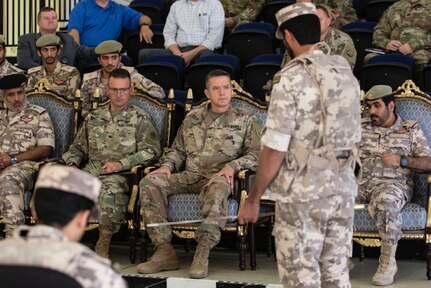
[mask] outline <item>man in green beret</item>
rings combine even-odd
[[[133,67],[124,66],[121,62],[121,56],[122,44],[114,40],[109,40],[101,43],[95,48],[95,52],[97,55],[98,61],[103,68],[93,72],[84,74],[81,90],[81,95],[83,103],[83,108],[88,111],[91,107],[91,102],[94,98],[95,93],[97,93],[101,101],[108,100],[107,85],[109,75],[114,69],[121,68],[126,70],[130,73],[132,81],[137,81],[145,88],[152,97],[163,99],[165,96],[164,90],[158,85],[142,75]]]
[[[38,55],[42,58],[43,65],[29,69],[28,72],[29,79],[27,85],[28,90],[32,89],[38,81],[44,78],[48,80],[51,86],[50,88],[66,99],[73,100],[75,96],[75,93],[80,84],[80,76],[78,71],[75,67],[62,63],[58,60],[61,50],[61,40],[56,34],[45,34],[36,41],[37,51]]]
[[[0,79],[0,89],[4,94],[5,107],[0,108],[0,213],[3,218],[2,222],[5,224],[6,237],[11,236],[14,229],[17,225],[24,224],[24,192],[32,187],[34,171],[34,164],[38,161],[42,160],[51,154],[55,145],[53,128],[52,123],[47,111],[42,107],[30,104],[27,101],[24,86],[27,79],[25,75],[21,74],[10,74]]]
[[[359,182],[359,190],[357,202],[362,203],[368,203],[368,210],[377,227],[381,241],[381,255],[379,259],[379,266],[372,280],[374,285],[384,286],[392,284],[394,276],[397,271],[395,256],[398,242],[402,235],[401,228],[403,222],[401,212],[402,208],[411,200],[413,193],[413,186],[412,171],[427,172],[431,171],[431,151],[424,135],[417,121],[402,119],[395,111],[394,95],[390,86],[384,85],[375,85],[364,95],[369,114],[369,118],[364,119],[362,126],[362,140],[360,144],[360,155],[363,175]]]

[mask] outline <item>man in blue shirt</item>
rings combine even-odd
[[[70,15],[69,24],[69,33],[74,39],[76,43],[90,47],[95,47],[100,43],[107,40],[117,40],[123,29],[131,30],[140,28],[140,40],[151,44],[153,34],[150,28],[152,23],[150,18],[126,6],[114,2],[110,0],[82,0],[75,6]]]

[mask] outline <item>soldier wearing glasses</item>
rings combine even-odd
[[[99,239],[96,245],[96,253],[107,258],[109,245],[113,233],[118,232],[126,210],[127,198],[126,193],[129,189],[126,177],[120,175],[110,174],[122,170],[129,169],[138,164],[157,159],[160,154],[160,144],[158,135],[149,115],[144,110],[129,104],[132,91],[130,73],[125,69],[115,69],[110,73],[107,86],[107,91],[110,101],[110,105],[94,111],[87,116],[68,152],[63,155],[63,159],[67,165],[80,166],[85,163],[83,169],[100,179],[102,184],[99,200],[99,208],[101,212],[99,216]]]

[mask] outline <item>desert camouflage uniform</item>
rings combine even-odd
[[[133,166],[157,159],[160,154],[160,142],[155,128],[148,114],[143,110],[135,106],[131,105],[113,118],[108,107],[100,108],[89,114],[86,118],[69,150],[63,156],[63,160],[68,164],[73,164],[78,167],[84,160],[86,163],[83,169],[101,180],[102,184],[99,200],[99,204],[101,211],[99,218],[100,229],[116,233],[123,221],[128,197],[125,194],[129,189],[126,177],[119,175],[103,176],[102,166],[107,162],[121,162],[124,169],[129,169]]]
[[[26,108],[20,112],[12,112],[7,109],[0,109],[0,153],[5,153],[9,155],[15,155],[29,151],[39,146],[55,146],[53,126],[50,118],[47,112],[44,108],[38,106],[27,104]],[[34,161],[22,161],[3,170],[0,169],[0,213],[3,217],[3,222],[6,227],[5,231],[8,237],[17,224],[24,224],[24,216],[23,212],[24,206],[24,191],[33,187]]]
[[[353,70],[354,65],[355,65],[357,53],[354,45],[353,41],[349,35],[335,28],[330,27],[326,38],[324,42],[329,46],[331,51],[331,55],[339,55],[343,57],[347,60]],[[286,64],[292,59],[287,49],[283,55],[282,68]],[[326,46],[321,46],[322,51],[326,53],[328,50]]]
[[[236,172],[242,169],[255,169],[260,154],[259,150],[260,128],[255,116],[244,110],[232,107],[217,118],[219,114],[209,111],[207,106],[193,110],[187,115],[176,137],[170,152],[160,160],[161,166],[167,166],[173,173],[169,179],[163,174],[148,175],[140,182],[141,196],[141,201],[144,213],[145,223],[166,222],[167,214],[167,197],[172,194],[191,193],[200,193],[200,199],[203,204],[202,214],[205,219],[196,232],[196,237],[198,241],[201,235],[207,234],[213,246],[217,244],[221,235],[219,227],[224,227],[226,220],[212,220],[227,215],[227,199],[231,192],[231,188],[224,176],[212,178],[210,177],[226,166],[233,168]],[[149,237],[157,244],[165,243],[171,240],[171,230],[169,226],[154,228],[148,228]]]
[[[83,75],[83,82],[81,88],[81,95],[83,103],[83,108],[87,111],[91,109],[91,101],[94,101],[94,93],[97,87],[99,89],[100,97],[99,101],[104,101],[108,99],[106,88],[108,83],[101,77],[102,69],[89,73]],[[156,98],[163,99],[165,95],[163,88],[158,85],[142,75],[133,67],[124,66],[121,62],[119,68],[125,69],[130,73],[132,81],[136,81],[140,83],[148,92],[152,96]]]
[[[0,78],[1,78],[7,75],[12,74],[19,73],[23,73],[23,71],[17,67],[13,65],[6,60],[5,61],[1,67],[0,65]],[[3,91],[0,90],[0,108],[3,107]]]
[[[426,139],[422,131],[420,130],[418,122],[410,120],[404,120],[398,115],[395,123],[392,127],[388,128],[379,127],[371,125],[369,118],[364,120],[362,127],[362,141],[360,147],[360,156],[362,164],[363,175],[360,182],[358,200],[359,203],[369,203],[368,210],[371,216],[375,222],[382,240],[392,244],[396,244],[402,235],[401,229],[402,225],[402,219],[401,210],[407,202],[411,199],[413,191],[413,186],[412,173],[411,169],[399,167],[395,168],[384,166],[380,158],[384,153],[395,153],[401,155],[413,157],[431,156],[431,152]]]
[[[337,18],[333,20],[331,26],[335,27],[335,28],[339,29],[346,24],[353,22],[358,20],[355,9],[354,9],[352,0],[316,0],[312,1],[317,5],[321,4],[329,7],[333,9],[334,13],[338,14]]]
[[[265,1],[266,0],[220,0],[221,3],[224,9],[225,14],[225,18],[232,17],[235,23],[235,27],[243,23],[251,22],[255,20],[259,14]]]
[[[56,67],[54,71],[52,76],[47,76],[44,66],[40,66],[32,68],[28,70],[28,77],[27,90],[31,90],[34,86],[40,79],[45,78],[49,81],[51,85],[51,89],[55,91],[60,95],[67,99],[72,100],[74,99],[76,90],[79,88],[80,82],[80,75],[78,71],[75,67],[64,64],[57,62]]]
[[[270,185],[271,197],[276,203],[275,225],[273,233],[276,240],[278,269],[284,287],[350,287],[347,260],[351,253],[351,244],[354,204],[357,188],[353,168],[357,151],[356,146],[360,139],[360,118],[359,85],[346,61],[341,56],[325,56],[321,50],[311,50],[292,60],[277,73],[274,78],[268,115],[262,140],[262,144],[272,149],[286,152],[285,158],[276,177]],[[327,142],[331,133],[325,133],[329,126],[336,127],[331,131],[340,136]],[[325,94],[342,101],[321,102]],[[334,143],[335,151],[325,143]],[[327,112],[323,116],[322,105]]]
[[[0,264],[19,265],[48,268],[64,273],[74,279],[81,284],[83,288],[122,288],[127,286],[122,277],[111,268],[111,262],[107,259],[97,255],[87,247],[79,243],[69,241],[65,235],[59,230],[53,227],[41,225],[31,227],[27,226],[19,226],[13,234],[13,238],[0,242]]]
[[[383,14],[374,30],[373,39],[373,45],[380,48],[385,49],[387,43],[391,40],[398,40],[403,43],[409,43],[412,47],[414,51],[410,56],[416,60],[416,66],[418,71],[422,70],[423,68],[431,58],[431,2],[428,0],[419,0],[415,3],[411,3],[407,0],[400,0],[388,8]]]

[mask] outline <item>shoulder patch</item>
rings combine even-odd
[[[100,70],[98,70],[88,73],[84,74],[83,78],[83,82],[96,78],[97,78],[98,74],[98,71]]]
[[[70,73],[74,73],[73,72],[77,73],[79,71],[76,68],[76,67],[68,65],[63,64],[61,69]]]
[[[28,69],[27,73],[30,74],[38,72],[42,69],[43,66],[39,66],[35,67]]]
[[[134,67],[126,66],[122,66],[121,68],[126,70],[130,73],[131,73],[136,69]]]
[[[36,105],[30,105],[30,110],[32,110],[38,113],[38,114],[42,114],[46,112],[47,110],[44,108],[40,106]]]
[[[415,128],[420,124],[415,120],[403,120],[403,127],[407,130],[413,129]]]
[[[21,73],[24,71],[14,65],[9,66],[12,67],[10,68],[16,72]]]

